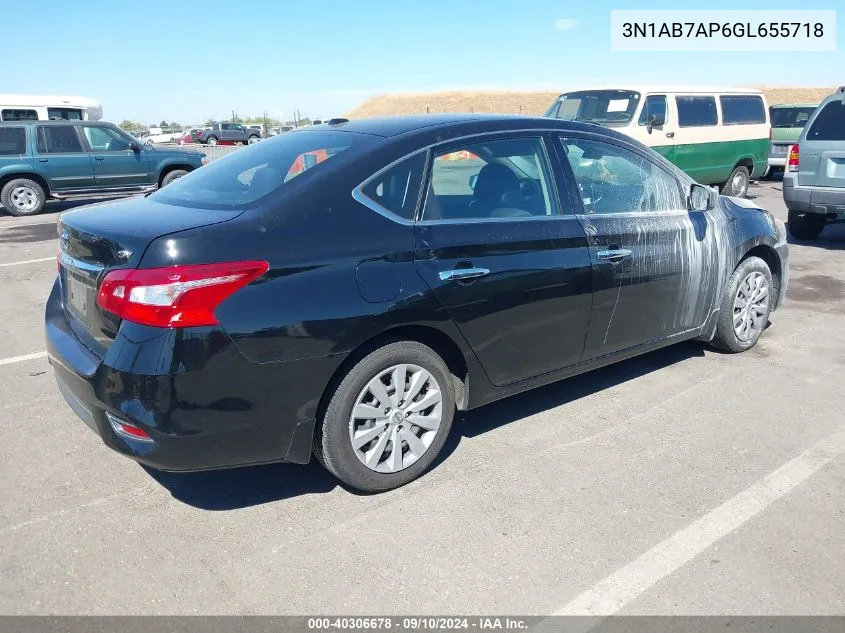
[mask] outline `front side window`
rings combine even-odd
[[[550,112],[546,115],[555,118],[598,123],[607,126],[624,125],[630,122],[636,111],[640,100],[640,93],[623,90],[591,90],[573,92],[562,95],[558,102],[558,109],[554,112]]]
[[[814,120],[807,132],[806,139],[812,141],[841,141],[845,140],[845,104],[841,101],[832,101],[823,106]]]
[[[803,128],[816,108],[814,107],[770,107],[770,120],[773,128]]]
[[[421,184],[425,168],[426,156],[424,151],[397,164],[366,184],[361,190],[364,195],[384,209],[402,218],[410,221],[414,219]]]
[[[455,220],[549,216],[557,214],[552,185],[551,174],[541,137],[525,137],[509,139],[484,141],[451,148],[433,155],[430,181],[422,220]]]
[[[26,146],[26,131],[24,127],[8,127],[4,126],[0,128],[0,156],[5,156],[22,155],[27,153]]]
[[[336,156],[341,155],[351,160],[379,142],[377,137],[338,131],[309,131],[288,133],[242,149],[174,181],[166,187],[151,195],[150,199],[167,204],[207,209],[234,209],[247,208],[266,196],[281,191],[293,180],[299,180],[320,172],[324,164],[337,160]]]
[[[574,138],[561,138],[563,148],[576,179],[586,214],[600,214],[673,211],[685,209],[678,181],[670,174],[639,154],[619,146],[598,141]]]
[[[758,96],[719,96],[722,113],[722,121],[724,125],[759,124],[765,124],[766,121],[765,110],[762,98]]]
[[[648,95],[637,124],[645,127],[654,116],[659,120],[667,121],[667,101],[665,95]]]
[[[94,126],[85,126],[83,130],[90,147],[94,151],[125,151],[130,149],[130,139],[117,131],[108,127]]]
[[[79,153],[83,152],[83,148],[74,125],[53,125],[51,126],[39,126],[37,129],[37,151],[42,154],[57,153]]]
[[[36,111],[31,109],[5,109],[0,112],[0,120],[7,121],[15,121],[38,120],[38,115]]]
[[[676,96],[676,104],[678,112],[678,123],[679,127],[694,127],[717,126],[718,120],[715,97],[709,96]]]

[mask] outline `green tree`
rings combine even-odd
[[[166,128],[168,125],[166,121],[162,120],[159,125],[159,127],[164,128]]]
[[[119,127],[123,130],[132,134],[142,132],[146,129],[143,125],[137,122],[128,120],[124,120],[120,123]]]

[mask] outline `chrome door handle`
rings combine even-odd
[[[103,161],[104,159],[104,157],[102,156],[96,156],[93,158],[97,161]]]
[[[673,132],[668,132],[665,134],[667,138],[673,138],[675,135],[675,133]]]
[[[451,280],[460,281],[472,279],[484,276],[490,273],[489,269],[481,268],[461,268],[452,270],[444,271],[439,272],[439,278],[443,281],[449,281]]]
[[[610,250],[597,251],[597,258],[601,260],[619,261],[622,259],[631,255],[632,251],[628,249],[614,249]]]

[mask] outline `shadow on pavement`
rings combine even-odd
[[[833,224],[825,227],[818,239],[810,240],[800,240],[793,237],[791,233],[786,237],[789,244],[833,250],[845,250],[845,224]]]
[[[168,473],[144,467],[145,471],[181,502],[198,508],[213,511],[232,510],[291,498],[307,494],[327,493],[341,484],[313,459],[309,465],[279,464],[194,473]],[[685,342],[540,388],[456,416],[450,436],[432,468],[436,468],[454,452],[463,437],[475,437],[509,423],[551,408],[555,408],[693,357],[704,357],[704,351],[700,343]],[[351,494],[363,494],[348,488]]]
[[[12,225],[5,228],[0,234],[0,244],[5,243],[30,243],[51,241],[57,239],[57,226],[55,221],[49,221],[44,223]]]

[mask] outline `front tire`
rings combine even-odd
[[[446,441],[454,417],[455,401],[451,375],[443,360],[429,347],[414,341],[397,341],[385,345],[369,353],[354,365],[336,388],[322,417],[315,438],[315,451],[320,462],[333,474],[350,487],[366,492],[384,491],[405,485],[420,476],[434,461]]]
[[[774,292],[771,272],[765,261],[760,258],[751,256],[742,261],[731,276],[725,289],[721,303],[716,335],[713,341],[713,346],[733,353],[742,352],[752,348],[756,344],[767,325],[774,298]]]
[[[825,223],[824,218],[816,214],[806,214],[790,210],[788,216],[788,228],[790,233],[796,238],[800,240],[813,240],[819,237],[824,227]]]
[[[35,215],[41,212],[46,204],[46,195],[44,190],[38,182],[25,178],[20,178],[9,181],[0,191],[0,202],[7,212],[17,217]]]
[[[190,172],[186,171],[188,170],[176,169],[168,172],[162,179],[160,189],[166,186],[175,180],[180,178]]]
[[[721,191],[722,195],[738,197],[745,197],[747,193],[750,181],[750,175],[747,167],[741,165],[734,168],[727,182],[722,186]]]

